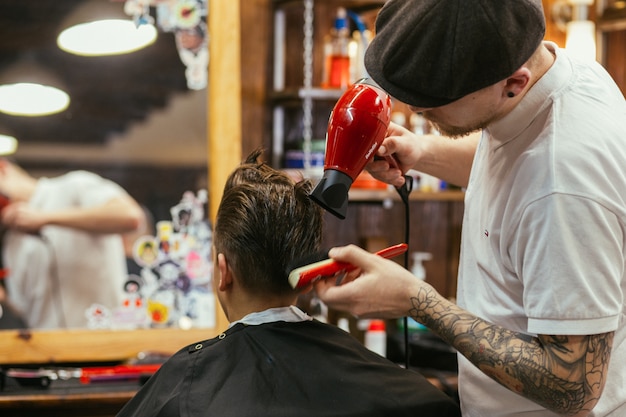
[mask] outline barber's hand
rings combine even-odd
[[[47,218],[44,212],[30,208],[26,202],[16,202],[10,204],[3,209],[1,213],[1,219],[3,224],[9,228],[21,231],[25,233],[38,233],[41,228],[46,224]]]
[[[413,168],[419,159],[420,152],[419,140],[415,134],[401,126],[391,122],[387,130],[387,136],[383,141],[377,152],[376,158],[365,166],[367,170],[373,177],[379,180],[390,184],[396,187],[400,187],[404,184],[405,180],[403,176],[409,169]],[[394,166],[384,159],[384,157],[392,157],[396,162],[397,166]]]
[[[395,318],[406,316],[412,307],[410,295],[418,293],[420,286],[429,286],[395,262],[368,252],[354,245],[330,249],[329,256],[335,260],[350,263],[358,268],[347,274],[339,286],[334,279],[320,280],[314,284],[315,291],[320,299],[330,307],[339,310],[347,311],[358,317]]]

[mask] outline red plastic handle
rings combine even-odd
[[[81,371],[80,381],[83,383],[106,381],[113,381],[139,379],[142,375],[149,375],[153,374],[160,368],[161,364],[147,364],[143,365],[119,365],[108,367],[94,367],[82,368]]]

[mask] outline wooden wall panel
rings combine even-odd
[[[454,297],[456,290],[456,278],[459,260],[461,226],[463,211],[463,201],[410,201],[409,252],[432,252],[433,259],[424,263],[427,275],[427,281],[446,297]],[[351,203],[345,219],[341,220],[327,213],[325,220],[324,239],[324,247],[328,248],[341,245],[354,244],[372,251],[377,250],[385,246],[406,242],[405,235],[406,230],[404,205],[395,200],[391,207],[385,207],[382,202],[363,202]],[[397,262],[404,266],[404,257],[397,257]],[[413,265],[409,259],[409,268]]]
[[[270,126],[267,118],[266,101],[266,94],[271,85],[271,55],[273,42],[271,34],[272,24],[272,8],[270,0],[245,0],[242,4],[241,11],[241,88],[242,138],[241,151],[243,159],[253,150],[270,142],[269,133]]]
[[[625,96],[626,96],[626,30],[616,31],[605,33],[605,44],[606,48],[605,65],[606,69],[616,82]]]

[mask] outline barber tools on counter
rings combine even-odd
[[[158,370],[161,364],[141,364],[102,366],[78,368],[69,368],[51,367],[34,369],[22,368],[10,368],[2,372],[2,378],[7,377],[13,377],[20,385],[33,387],[48,388],[53,381],[74,379],[79,380],[81,384],[87,384],[103,382],[138,381],[142,383]]]
[[[8,380],[15,380],[10,389],[15,389],[15,383],[21,388],[49,388],[54,381],[67,381],[67,383],[61,383],[61,387],[67,387],[71,385],[86,385],[102,383],[138,383],[142,385],[153,375],[171,355],[166,353],[149,351],[139,353],[137,357],[119,364],[108,364],[77,367],[48,365],[35,368],[31,367],[0,367],[0,391],[2,391]]]

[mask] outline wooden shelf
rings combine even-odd
[[[400,197],[395,190],[380,190],[360,189],[352,188],[349,192],[349,201],[354,202],[382,201],[390,199],[395,200],[400,200]],[[409,201],[463,201],[465,193],[459,190],[442,190],[444,191],[430,192],[413,191],[409,196]]]
[[[269,96],[270,100],[278,102],[282,101],[301,100],[308,96],[315,100],[336,101],[340,98],[344,91],[340,89],[327,89],[319,87],[313,87],[308,92],[305,88],[291,89],[287,89],[280,91],[271,92]]]

